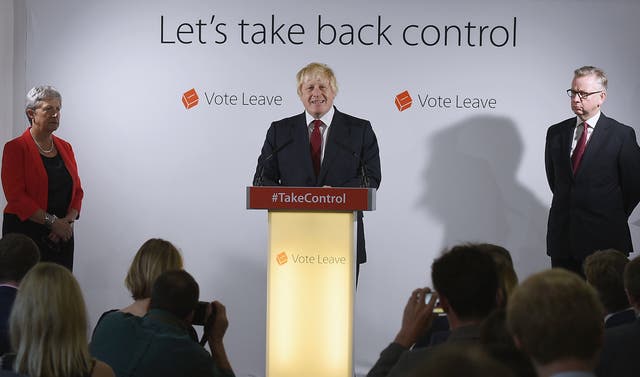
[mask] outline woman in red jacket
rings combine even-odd
[[[79,216],[83,194],[74,155],[70,144],[52,134],[59,128],[61,104],[61,94],[51,86],[38,86],[30,90],[27,95],[26,114],[31,126],[21,135],[5,144],[2,161],[2,184],[7,202],[4,212],[2,234],[13,233],[21,233],[29,236],[37,243],[40,249],[42,261],[49,261],[61,264],[71,270],[73,263],[73,223]]]

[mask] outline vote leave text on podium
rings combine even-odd
[[[260,187],[247,187],[247,209],[268,209],[269,238],[268,250],[266,377],[353,377],[353,314],[355,287],[355,249],[356,211],[370,211],[375,209],[375,189],[360,188],[304,187],[264,186]]]

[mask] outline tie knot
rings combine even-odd
[[[313,121],[314,128],[320,128],[322,126],[323,122],[321,120],[317,119]]]

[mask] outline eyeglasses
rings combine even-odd
[[[603,92],[603,90],[591,92],[573,91],[575,90],[570,89],[566,90],[567,94],[570,98],[574,98],[574,96],[578,95],[581,100],[585,100],[586,99],[591,95]]]

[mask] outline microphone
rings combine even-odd
[[[367,174],[367,170],[366,163],[359,154],[354,151],[347,145],[339,140],[335,140],[336,144],[346,151],[350,153],[354,157],[359,160],[360,164],[360,169],[361,182],[360,187],[369,188],[369,178]]]
[[[270,154],[263,158],[258,160],[258,170],[259,174],[254,177],[253,186],[263,186],[264,177],[264,173],[265,163],[272,159],[275,155],[287,146],[293,142],[293,137],[290,137],[288,140],[272,151]]]

